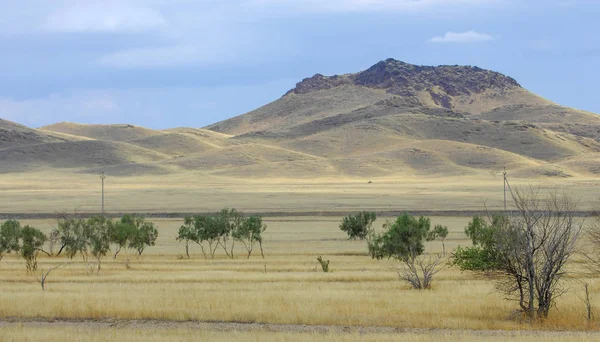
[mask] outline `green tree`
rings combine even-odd
[[[28,226],[24,226],[21,231],[21,238],[22,242],[20,248],[21,256],[25,259],[28,272],[33,272],[37,270],[37,257],[41,249],[47,238],[45,234],[39,230],[35,228]]]
[[[57,255],[59,255],[64,251],[68,257],[71,259],[79,253],[87,264],[87,259],[88,237],[90,228],[86,220],[79,218],[64,216],[58,220],[58,227],[57,229],[60,236],[61,245],[62,245]]]
[[[18,252],[20,247],[19,246],[19,240],[21,237],[21,227],[19,221],[15,220],[10,220],[3,223],[0,227],[0,262],[5,255],[14,252]]]
[[[346,232],[349,238],[354,240],[359,239],[361,240],[368,239],[372,232],[372,225],[376,218],[376,212],[371,212],[363,211],[353,215],[351,215],[344,217],[342,222],[339,226],[340,230]]]
[[[201,244],[206,241],[208,244],[210,254],[213,259],[220,240],[222,235],[226,230],[222,218],[215,216],[194,216],[194,224],[197,230],[198,236],[198,243],[201,247],[205,258],[207,257]]]
[[[130,215],[125,215],[118,221],[112,223],[109,227],[109,241],[116,246],[114,255],[112,256],[115,260],[122,249],[127,247],[130,240],[132,239],[136,232],[136,228],[134,220],[132,219]]]
[[[146,247],[155,245],[155,242],[158,236],[158,232],[154,224],[154,223],[146,221],[144,218],[135,216],[130,216],[134,226],[136,228],[134,233],[129,241],[129,248],[135,249],[140,257]]]
[[[247,257],[249,259],[256,243],[258,243],[261,251],[261,255],[264,260],[264,254],[262,244],[263,239],[262,234],[267,228],[266,224],[263,224],[262,217],[258,216],[251,216],[243,220],[241,224],[235,226],[235,228],[232,233],[234,239],[241,242],[244,246],[247,252],[248,252]]]
[[[448,228],[447,226],[439,225],[439,224],[434,227],[434,229],[429,232],[426,239],[428,241],[432,241],[438,239],[441,241],[443,249],[443,253],[444,257],[446,255],[445,250],[445,246],[444,241],[448,234]]]
[[[97,264],[97,268],[96,272],[99,273],[101,266],[101,259],[106,256],[106,255],[110,249],[110,230],[113,225],[112,221],[103,216],[95,216],[88,219],[87,226],[88,227],[87,234],[87,239],[88,247],[92,256],[96,259]]]
[[[479,216],[474,216],[465,229],[465,233],[471,240],[474,245],[467,247],[459,246],[453,251],[450,264],[460,268],[461,270],[487,272],[498,270],[502,268],[498,246],[498,233],[503,225],[508,223],[507,218],[500,215],[494,215],[489,222],[485,219]]]
[[[190,258],[189,251],[189,242],[192,241],[199,243],[199,238],[198,229],[196,228],[195,219],[194,217],[184,217],[184,224],[179,228],[178,235],[176,239],[179,241],[185,241],[185,249],[187,258]]]
[[[416,218],[406,213],[397,218],[394,222],[384,224],[384,231],[379,234],[374,234],[368,245],[371,256],[376,259],[391,258],[402,260],[421,255],[424,251],[424,241],[428,235],[431,225],[430,219],[425,217]]]
[[[228,256],[233,259],[234,257],[234,252],[235,240],[232,234],[241,226],[243,222],[243,218],[242,214],[235,209],[231,209],[225,208],[220,211],[215,217],[215,222],[219,235],[218,245],[220,244]]]

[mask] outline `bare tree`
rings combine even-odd
[[[500,272],[505,275],[497,284],[497,288],[511,297],[516,296],[523,311],[532,319],[535,315],[542,318],[547,316],[557,297],[566,292],[560,282],[566,273],[565,266],[574,253],[577,242],[580,237],[583,223],[575,218],[576,203],[570,195],[553,192],[542,198],[538,189],[531,188],[511,192],[516,210],[499,225],[495,235],[496,246],[500,259]]]
[[[43,291],[45,291],[45,286],[46,280],[49,274],[54,270],[59,268],[65,264],[59,264],[55,266],[48,269],[47,271],[43,272],[42,271],[40,282],[41,286]]]
[[[593,215],[594,217],[594,221],[586,227],[586,235],[588,239],[588,243],[587,248],[583,248],[582,253],[591,263],[592,267],[592,273],[596,274],[600,273],[600,209],[596,209]]]
[[[442,268],[441,262],[442,258],[439,254],[434,257],[429,256],[429,257],[420,256],[412,252],[411,256],[401,259],[402,265],[396,269],[399,278],[408,283],[415,289],[421,290],[424,289],[430,289],[434,274],[435,276]]]

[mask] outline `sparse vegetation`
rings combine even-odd
[[[320,257],[317,257],[317,261],[318,261],[324,273],[328,273],[329,272],[329,268],[330,260],[323,260],[322,256],[318,256]]]

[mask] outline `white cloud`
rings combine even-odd
[[[167,26],[167,22],[159,11],[150,7],[138,6],[132,3],[107,1],[109,2],[82,2],[61,8],[52,12],[47,18],[43,25],[43,29],[51,31],[62,32],[109,32],[113,33],[126,32],[140,32],[160,29]]]
[[[469,31],[461,33],[448,32],[443,36],[439,36],[431,38],[428,42],[435,43],[477,43],[491,41],[495,39],[494,37],[488,34],[475,32],[476,31]]]

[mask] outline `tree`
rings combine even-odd
[[[7,254],[14,252],[18,252],[20,248],[19,245],[19,240],[21,237],[22,230],[19,221],[15,220],[10,220],[3,223],[0,227],[0,262],[6,253]]]
[[[207,256],[204,251],[202,243],[205,241],[208,243],[209,251],[213,259],[220,240],[222,235],[225,231],[224,225],[221,218],[214,216],[194,216],[194,224],[196,228],[198,236],[198,243],[201,247],[203,253],[206,259]]]
[[[566,274],[565,267],[573,254],[583,225],[575,216],[576,202],[568,194],[552,192],[542,197],[538,190],[531,188],[511,193],[516,210],[505,217],[492,218],[491,222],[475,225],[471,231],[477,243],[481,246],[478,252],[487,253],[483,255],[489,267],[498,273],[496,288],[511,299],[516,299],[522,311],[532,318],[546,318],[556,299],[566,290],[562,287],[562,280]],[[474,259],[463,258],[460,262],[476,270],[482,270],[481,266],[467,264]],[[466,255],[463,249],[460,254]]]
[[[262,221],[262,217],[258,216],[252,216],[242,220],[241,224],[236,225],[235,229],[232,233],[233,238],[242,243],[248,253],[247,258],[249,259],[256,243],[258,242],[261,251],[261,255],[264,260],[264,255],[262,245],[262,233],[266,230],[267,226]]]
[[[243,221],[243,216],[236,209],[232,209],[224,208],[216,215],[213,223],[216,225],[219,236],[218,244],[220,244],[228,256],[233,259],[234,257],[234,250],[235,240],[232,235],[234,231],[238,230]]]
[[[423,242],[427,236],[431,227],[430,219],[425,217],[416,218],[406,213],[397,218],[393,223],[387,222],[384,225],[384,232],[380,234],[374,234],[369,244],[369,250],[372,257],[378,259],[391,258],[402,260],[414,255],[418,256],[422,254],[424,250]]]
[[[406,213],[397,218],[395,222],[387,222],[384,225],[384,231],[380,234],[374,234],[369,244],[369,250],[373,258],[381,259],[384,258],[391,258],[396,259],[401,262],[402,266],[397,268],[397,273],[400,279],[407,282],[416,289],[429,289],[434,275],[440,270],[440,256],[427,259],[421,256],[424,252],[424,241],[429,236],[431,224],[429,218],[424,217],[416,218]]]
[[[187,258],[190,258],[189,251],[189,241],[199,242],[198,230],[196,228],[195,221],[194,217],[184,217],[184,224],[179,228],[177,240],[180,241],[185,241],[185,249]]]
[[[130,220],[132,221],[128,224],[133,224],[135,230],[129,241],[129,248],[134,248],[137,252],[140,257],[146,247],[155,245],[156,238],[158,237],[158,232],[154,224],[154,223],[146,221],[144,218],[132,215],[128,217],[125,221]]]
[[[130,215],[125,215],[118,221],[112,223],[109,227],[109,242],[116,245],[114,256],[113,254],[113,259],[116,259],[118,254],[122,249],[127,247],[129,242],[133,237],[136,231],[136,227],[134,221]]]
[[[65,215],[58,220],[58,226],[57,230],[60,237],[61,247],[57,255],[59,255],[64,251],[71,260],[75,255],[80,254],[87,265],[87,253],[89,229],[88,222],[85,220],[80,218],[70,217]]]
[[[25,259],[28,272],[35,272],[37,269],[37,257],[41,249],[47,238],[45,234],[39,230],[32,227],[28,226],[23,227],[21,231],[21,243],[20,250],[21,256]]]
[[[103,216],[94,216],[87,219],[64,216],[58,221],[58,228],[51,233],[54,238],[58,237],[61,242],[62,246],[58,254],[64,250],[67,256],[71,259],[78,254],[81,256],[85,264],[87,273],[91,273],[95,269],[97,274],[101,268],[101,259],[110,251],[111,231],[114,225],[112,221]],[[90,256],[94,258],[96,262],[92,264],[90,261]]]
[[[376,214],[373,212],[362,211],[354,215],[351,215],[344,217],[342,222],[339,226],[340,230],[346,232],[349,238],[354,240],[359,239],[361,240],[368,239],[372,232],[371,226],[376,219]]]
[[[504,225],[508,223],[507,218],[501,215],[494,215],[487,220],[479,216],[474,216],[465,229],[465,233],[472,241],[473,245],[468,247],[458,247],[453,251],[450,264],[459,268],[463,271],[472,271],[488,273],[496,271],[501,268],[501,263],[498,248],[497,237],[498,239],[498,232]]]
[[[101,259],[107,254],[110,249],[110,230],[113,225],[112,221],[103,216],[95,216],[88,219],[87,226],[89,228],[87,232],[87,240],[90,252],[97,262],[97,268],[96,272],[99,273],[101,266]]]
[[[443,248],[443,253],[444,257],[446,255],[445,250],[445,246],[444,241],[448,234],[448,227],[446,226],[440,225],[436,225],[433,230],[428,233],[426,240],[428,241],[432,241],[438,239],[441,241]]]

